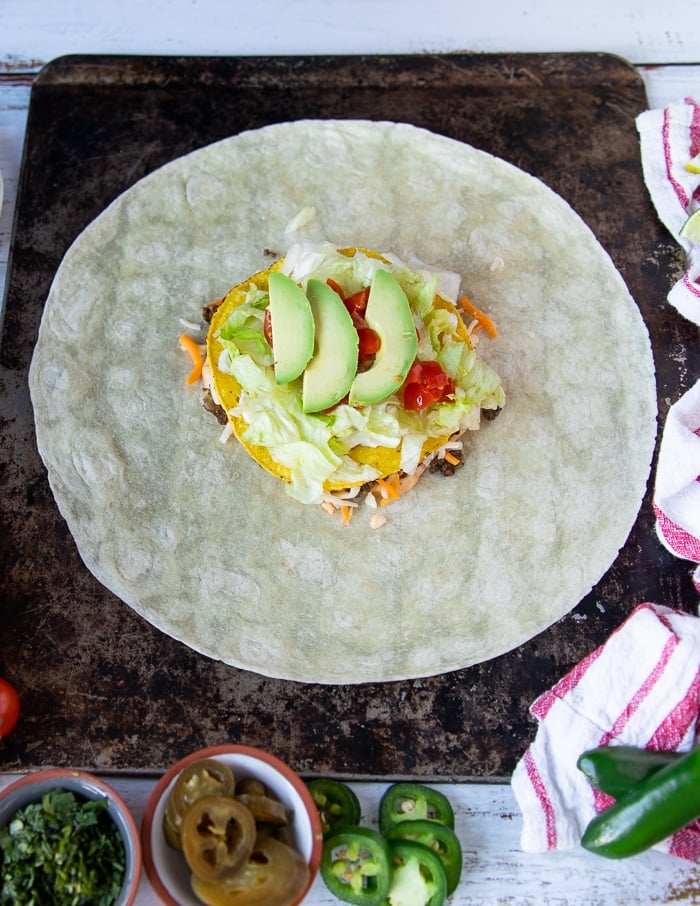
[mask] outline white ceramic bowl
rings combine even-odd
[[[306,859],[310,869],[310,880],[297,902],[302,902],[318,871],[322,846],[322,830],[317,808],[303,781],[295,772],[273,755],[253,747],[241,745],[220,745],[199,750],[176,763],[162,777],[153,790],[145,809],[141,832],[144,867],[153,888],[165,906],[203,906],[191,890],[190,872],[182,854],[168,845],[163,832],[163,819],[167,800],[171,789],[182,769],[197,759],[211,758],[224,762],[232,769],[237,782],[251,776],[263,782],[273,796],[280,800],[292,815],[290,841]]]
[[[32,803],[40,801],[44,793],[52,789],[60,788],[71,791],[76,795],[91,800],[106,798],[108,802],[107,810],[118,829],[124,845],[126,860],[126,868],[123,887],[113,906],[130,906],[134,903],[140,879],[142,861],[139,833],[131,813],[122,799],[110,786],[91,774],[73,769],[53,768],[29,773],[5,788],[0,794],[0,827],[7,825],[18,810]]]

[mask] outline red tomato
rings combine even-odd
[[[438,390],[443,391],[449,387],[451,392],[455,391],[451,380],[438,363],[434,361],[426,361],[422,363],[422,380],[425,386],[433,391]]]
[[[330,286],[340,297],[345,302],[345,297],[343,289],[339,285],[338,283],[331,278],[327,278],[326,282],[328,286]]]
[[[344,299],[346,307],[353,318],[357,316],[364,318],[370,290],[369,286],[361,290]]]
[[[360,362],[378,352],[380,344],[378,336],[365,322],[364,316],[370,291],[369,285],[345,298],[342,288],[331,278],[327,278],[326,282],[343,300],[345,306],[351,317],[359,337],[359,343],[358,358]]]
[[[421,383],[423,371],[422,363],[416,359],[411,366],[406,377],[405,382],[406,385],[414,383]]]
[[[18,694],[12,685],[4,679],[0,679],[0,738],[7,736],[15,726],[20,712],[20,703]]]
[[[368,356],[374,355],[378,352],[380,345],[379,336],[370,328],[365,326],[358,328],[359,344],[359,359],[361,360]]]
[[[403,401],[404,408],[411,410],[419,410],[444,399],[454,393],[454,384],[438,363],[434,361],[421,361],[416,360],[409,370],[404,384]]]
[[[423,409],[437,401],[437,398],[428,390],[416,382],[404,385],[403,402],[404,408],[408,410],[418,410]]]

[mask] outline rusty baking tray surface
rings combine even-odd
[[[648,495],[630,539],[607,575],[571,614],[521,648],[485,664],[430,679],[347,687],[305,685],[260,677],[207,659],[154,629],[96,582],[84,567],[54,503],[35,445],[26,377],[42,309],[54,273],[73,238],[118,194],[166,161],[241,130],[306,116],[403,120],[473,144],[533,173],[566,198],[590,225],[623,274],[649,326],[657,362],[661,417],[699,369],[694,331],[662,301],[683,266],[676,247],[657,221],[642,181],[634,119],[647,105],[643,85],[632,66],[607,55],[455,55],[437,56],[266,58],[67,57],[46,66],[32,89],[9,275],[0,365],[0,515],[0,673],[15,682],[23,699],[23,717],[11,737],[0,744],[0,770],[58,763],[109,770],[160,770],[193,749],[230,739],[271,748],[302,772],[364,777],[507,778],[535,729],[526,711],[532,700],[596,645],[640,602],[648,599],[690,610],[693,600],[688,565],[667,555],[655,538]]]

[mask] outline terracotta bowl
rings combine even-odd
[[[301,778],[286,765],[274,756],[256,748],[243,745],[219,745],[197,751],[177,762],[163,775],[153,790],[146,805],[141,830],[141,837],[145,870],[155,892],[166,906],[201,906],[190,885],[190,872],[182,853],[169,846],[162,829],[166,803],[171,789],[182,769],[197,759],[211,758],[224,762],[232,769],[237,782],[248,777],[262,781],[274,797],[280,800],[291,814],[290,842],[299,850],[309,865],[310,875],[308,884],[296,902],[302,902],[318,872],[322,846],[322,830],[317,808]]]
[[[131,813],[124,802],[114,789],[100,779],[86,772],[69,769],[56,768],[36,771],[23,776],[0,792],[0,827],[6,826],[18,810],[32,803],[40,801],[44,793],[52,789],[60,788],[71,791],[77,796],[92,800],[107,798],[107,810],[118,829],[123,842],[126,859],[126,868],[123,887],[113,906],[131,906],[134,902],[140,881],[142,860],[139,833]]]

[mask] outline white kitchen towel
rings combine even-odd
[[[530,711],[539,723],[535,738],[518,763],[512,777],[512,788],[523,815],[521,846],[527,853],[578,847],[584,831],[594,816],[614,801],[592,787],[577,766],[578,757],[586,750],[606,745],[627,745],[665,751],[685,751],[691,748],[697,734],[700,693],[700,618],[648,602],[638,606],[608,640],[583,660],[560,681],[532,704]],[[700,861],[700,823],[696,822],[655,847],[694,861]]]
[[[700,206],[700,174],[688,172],[686,165],[700,150],[700,106],[690,97],[661,109],[647,110],[638,116],[636,122],[640,143],[642,167],[646,185],[660,220],[685,251],[687,267],[683,276],[671,289],[667,299],[683,316],[700,326],[700,245],[679,236],[681,227],[689,215]]]

